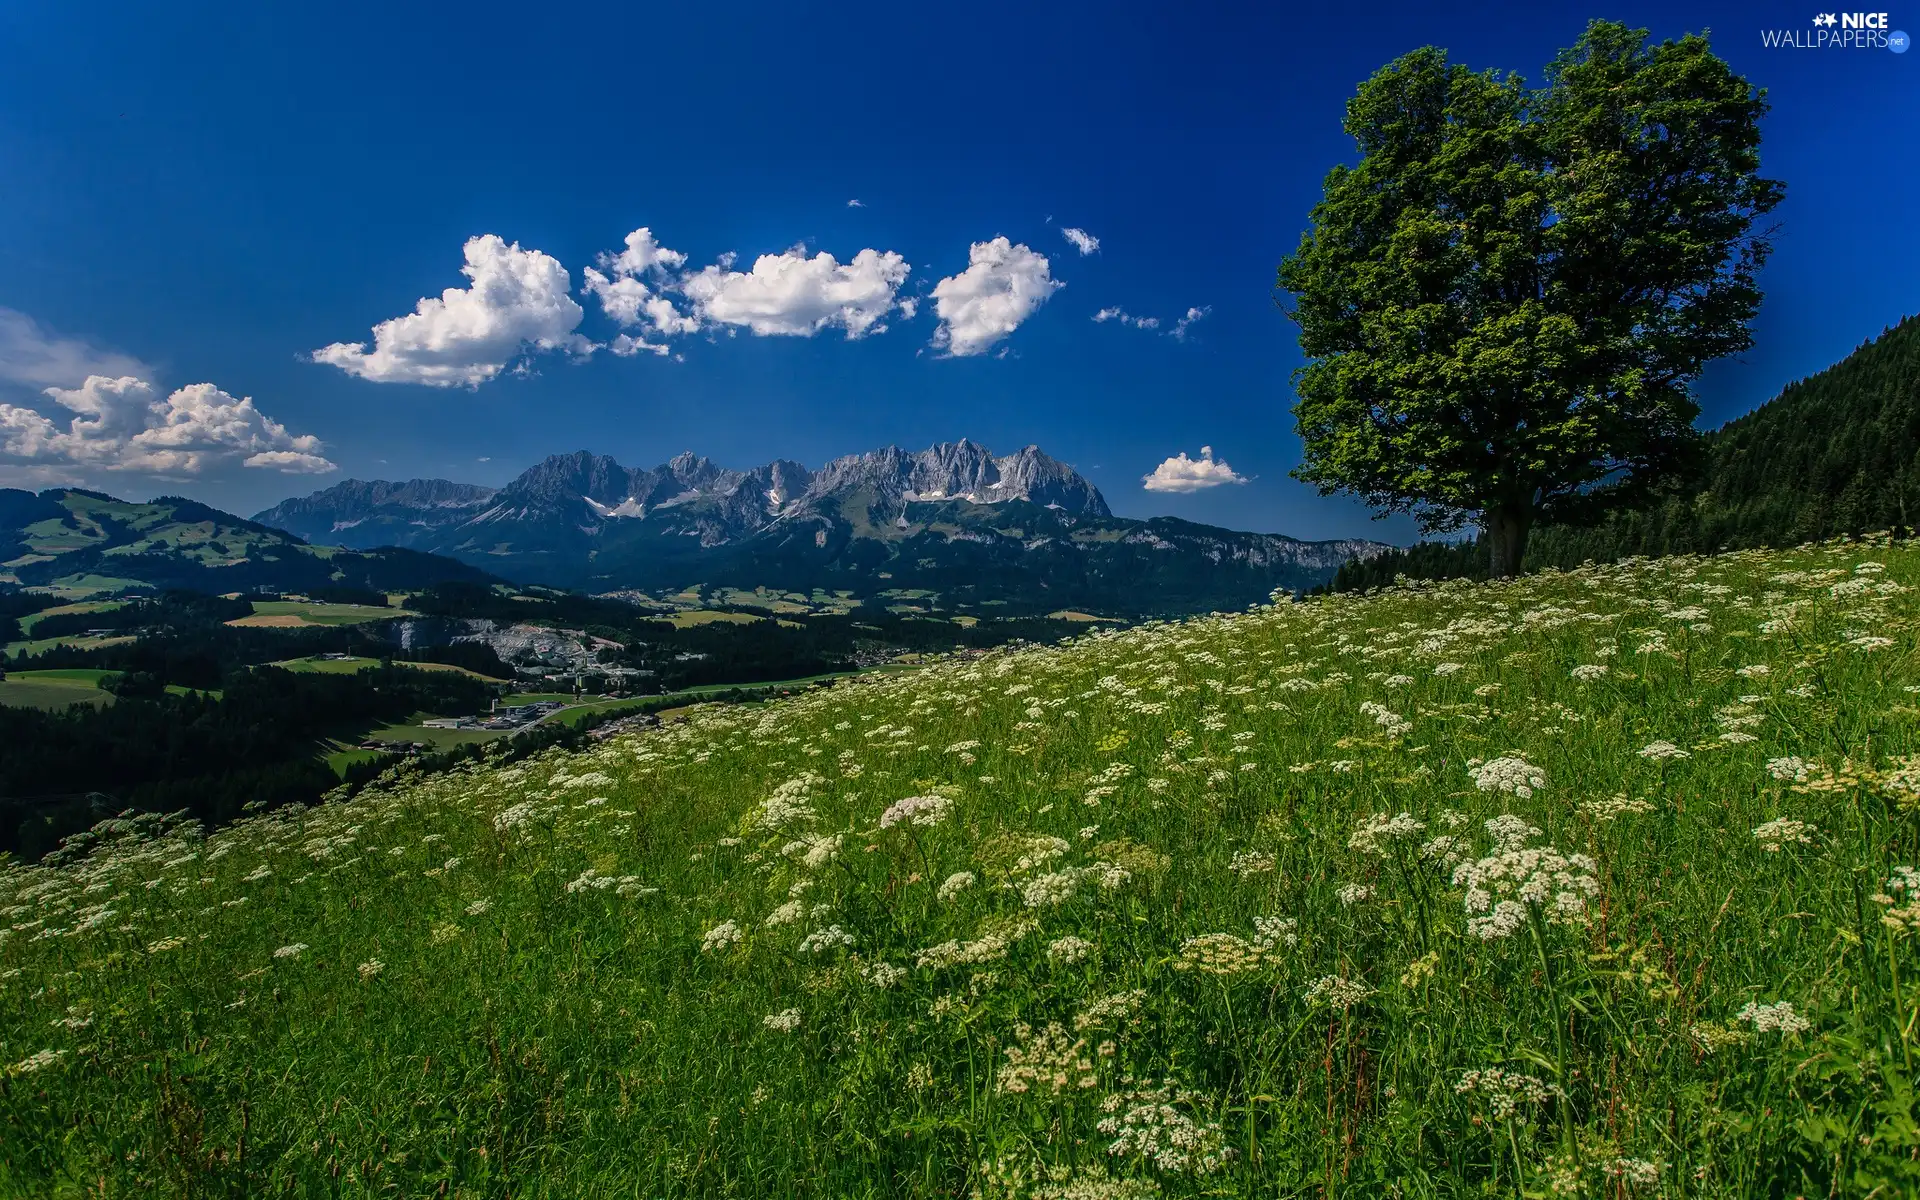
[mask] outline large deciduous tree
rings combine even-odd
[[[1701,35],[1650,45],[1645,31],[1597,21],[1548,67],[1543,86],[1454,64],[1439,48],[1417,50],[1386,65],[1348,103],[1344,129],[1358,143],[1358,164],[1333,168],[1298,250],[1279,266],[1280,301],[1298,325],[1306,363],[1295,375],[1304,463],[1294,474],[1327,494],[1350,491],[1383,510],[1412,512],[1427,532],[1478,522],[1488,537],[1495,576],[1518,572],[1530,529],[1542,517],[1626,501],[1685,462],[1696,439],[1691,385],[1709,361],[1747,349],[1771,232],[1756,223],[1782,199],[1783,185],[1758,174],[1764,95],[1713,54]]]

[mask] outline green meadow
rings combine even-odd
[[[353,799],[268,812],[214,832],[150,815],[110,821],[48,863],[0,866],[0,1193],[45,1196],[888,1197],[1079,1200],[1215,1196],[1906,1196],[1920,1188],[1913,1062],[1920,1011],[1920,551],[1874,541],[1592,567],[1492,584],[1411,586],[1138,627],[857,678],[764,705],[695,707],[687,720],[569,752],[420,778],[401,769]]]

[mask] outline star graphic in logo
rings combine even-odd
[[[1837,16],[1832,13],[1822,13],[1816,15],[1812,20],[1813,24],[1818,27],[1830,27],[1837,24]]]

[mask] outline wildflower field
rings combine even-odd
[[[1915,655],[1920,551],[1875,541],[1600,567],[1497,584],[1411,587],[1136,628],[841,684],[768,706],[699,709],[688,723],[518,764],[395,783],[345,802],[270,813],[210,834],[154,817],[111,821],[48,865],[0,867],[0,1192],[8,1195],[1126,1198],[1207,1196],[1907,1196],[1920,1191],[1912,1059],[1920,990],[1920,659]]]

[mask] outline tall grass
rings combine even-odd
[[[723,708],[583,752],[387,785],[348,802],[264,815],[210,835],[150,817],[109,823],[60,862],[0,872],[0,1191],[47,1195],[1036,1197],[1630,1195],[1725,1197],[1915,1194],[1920,1182],[1912,1081],[1920,960],[1915,951],[1920,670],[1914,631],[1920,552],[1872,543],[1621,564],[1500,584],[1408,588],[1085,637],[856,681],[757,709]]]

